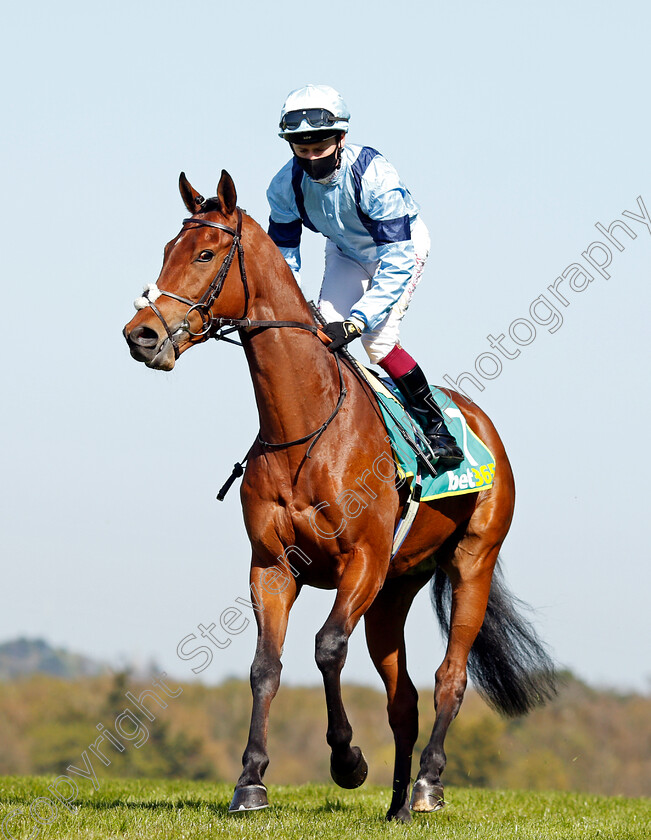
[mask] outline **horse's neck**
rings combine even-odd
[[[335,361],[313,333],[293,327],[270,327],[246,336],[243,343],[252,379],[260,420],[260,433],[263,440],[276,443],[297,439],[317,429],[324,421],[336,403],[339,392],[339,381]],[[283,262],[273,259],[255,261],[263,270],[257,270],[249,316],[252,320],[291,321],[307,324],[313,324],[313,317],[286,264],[274,248],[275,253]]]

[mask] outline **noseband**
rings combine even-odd
[[[175,361],[180,357],[180,350],[176,338],[177,332],[187,332],[191,337],[204,339],[225,323],[233,323],[233,320],[245,321],[249,302],[249,292],[244,261],[244,249],[241,241],[242,211],[237,206],[237,229],[222,224],[194,217],[183,219],[183,225],[189,224],[214,228],[225,231],[233,237],[231,246],[218,271],[199,301],[194,301],[179,295],[158,288],[156,284],[150,284],[141,297],[134,302],[136,309],[150,307],[161,322],[174,351]],[[237,250],[241,278],[245,297],[242,319],[229,319],[215,318],[210,310],[221,291]],[[190,306],[178,329],[173,333],[155,301],[162,296],[168,297]],[[198,313],[202,321],[202,329],[193,333],[189,323],[189,316],[194,310]]]

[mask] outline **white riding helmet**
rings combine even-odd
[[[334,88],[324,85],[309,85],[293,91],[289,94],[281,110],[279,136],[289,142],[298,143],[314,143],[348,130],[350,115],[348,108],[340,94]]]

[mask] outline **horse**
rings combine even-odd
[[[393,533],[409,488],[399,481],[383,421],[371,390],[344,357],[331,353],[310,309],[279,249],[252,218],[239,208],[233,178],[223,169],[215,197],[204,199],[181,172],[178,186],[189,217],[165,248],[162,272],[136,304],[138,311],[123,330],[132,357],[155,370],[171,370],[186,349],[237,330],[249,366],[259,417],[259,434],[248,453],[241,488],[244,522],[251,545],[250,587],[256,603],[257,643],[250,674],[253,701],[248,739],[229,811],[239,813],[265,808],[269,803],[263,777],[268,764],[267,741],[269,709],[280,683],[282,651],[289,613],[303,586],[336,590],[334,605],[316,636],[315,659],[324,681],[331,776],[340,787],[354,789],[364,782],[368,767],[359,746],[351,746],[353,735],[342,700],[340,678],[351,634],[363,616],[369,654],[386,688],[388,717],[395,744],[393,794],[386,818],[408,823],[412,812],[434,812],[444,805],[445,736],[459,710],[470,674],[481,694],[501,713],[515,717],[552,698],[557,688],[553,660],[503,581],[497,556],[511,524],[515,496],[514,479],[506,451],[491,420],[468,398],[447,390],[470,426],[495,456],[495,476],[490,489],[422,503],[407,538],[392,558]],[[404,626],[414,596],[429,582],[436,615],[448,642],[445,655],[435,674],[435,721],[410,795],[412,754],[418,733],[418,695],[406,669]]]

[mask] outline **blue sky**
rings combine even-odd
[[[239,349],[213,343],[186,354],[172,374],[153,373],[132,361],[120,333],[144,284],[157,279],[164,243],[177,232],[184,212],[176,186],[181,169],[204,195],[213,192],[222,167],[232,173],[241,205],[264,225],[267,182],[287,158],[287,146],[276,136],[279,108],[288,91],[310,81],[339,88],[352,111],[350,139],[376,147],[392,161],[420,205],[434,243],[426,272],[403,327],[403,343],[435,383],[473,369],[477,358],[529,308],[602,234],[594,227],[639,211],[638,195],[651,211],[647,54],[651,10],[643,2],[444,3],[385,3],[306,7],[284,2],[83,4],[16,3],[5,14],[0,36],[3,96],[2,279],[4,319],[1,541],[4,570],[0,639],[32,635],[109,660],[152,658],[177,678],[191,677],[189,666],[175,655],[177,643],[247,593],[249,554],[236,490],[220,505],[214,494],[258,431],[249,374]],[[599,276],[557,306],[564,322],[553,331],[538,323],[536,336],[480,393],[470,392],[496,423],[512,460],[518,492],[515,521],[501,554],[512,590],[536,608],[535,621],[558,660],[592,682],[648,690],[651,567],[644,527],[647,514],[648,326],[651,235],[643,223],[627,219],[637,236],[613,254],[609,280]],[[317,682],[312,639],[332,604],[332,593],[304,590],[291,616],[283,678],[294,683]],[[429,685],[444,652],[424,591],[408,623],[408,652],[413,681]],[[208,681],[247,675],[256,636],[251,624],[201,675]],[[359,631],[353,637],[345,678],[379,685]],[[303,272],[308,295],[318,295],[323,243],[307,234]]]

